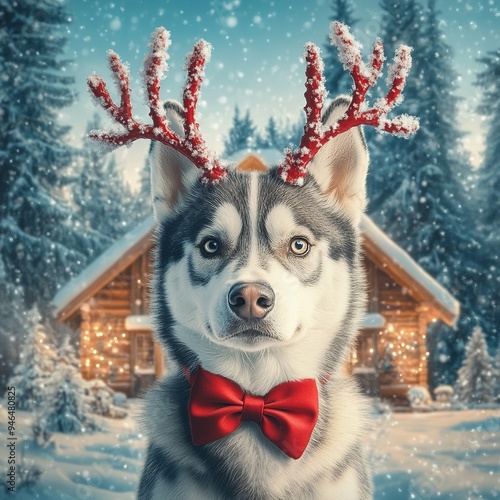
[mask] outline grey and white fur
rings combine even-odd
[[[165,499],[249,500],[312,499],[366,500],[372,498],[372,480],[361,448],[368,410],[354,382],[342,372],[357,333],[365,298],[358,223],[366,202],[365,185],[368,163],[368,153],[361,128],[355,128],[329,141],[314,158],[303,187],[284,184],[273,167],[266,174],[230,171],[227,180],[213,187],[200,184],[196,168],[180,154],[156,142],[151,149],[152,183],[155,215],[158,225],[153,293],[156,338],[166,353],[170,371],[147,395],[142,417],[149,443],[138,494],[140,500]],[[265,438],[255,422],[244,422],[237,431],[215,442],[200,446],[192,444],[188,415],[189,384],[182,367],[192,370],[199,366],[237,382],[245,391],[260,396],[284,381],[315,378],[319,393],[319,418],[304,454],[297,461],[287,456]],[[245,312],[229,297],[236,287],[264,287],[265,303],[253,302]],[[344,114],[350,100],[341,96],[330,105],[322,120],[328,125]],[[182,108],[172,101],[165,106],[171,126],[182,135]]]

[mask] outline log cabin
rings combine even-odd
[[[152,215],[115,243],[57,293],[53,301],[53,312],[58,323],[63,323],[70,327],[78,338],[82,374],[85,379],[102,379],[112,388],[133,396],[139,395],[167,370],[169,362],[164,357],[152,334],[152,324],[148,314],[149,304],[148,291],[154,253],[154,223]],[[417,264],[410,256],[379,229],[369,217],[364,215],[361,224],[368,297],[366,310],[356,345],[346,369],[356,377],[365,392],[372,395],[403,402],[408,391],[412,386],[427,386],[427,363],[429,355],[426,345],[428,326],[431,322],[442,321],[448,325],[455,325],[459,314],[459,302]],[[266,170],[265,164],[257,155],[249,154],[239,161],[239,170]]]

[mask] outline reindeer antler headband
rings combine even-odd
[[[279,166],[279,173],[284,182],[294,185],[302,185],[307,174],[308,165],[322,146],[332,138],[356,126],[369,125],[386,132],[407,138],[418,130],[418,118],[406,115],[401,115],[391,120],[386,119],[386,114],[402,101],[402,92],[411,64],[411,47],[402,45],[398,48],[388,75],[389,90],[384,98],[378,99],[372,109],[366,109],[365,95],[380,76],[385,58],[382,42],[377,38],[368,67],[363,63],[360,52],[361,46],[350,33],[348,26],[334,21],[331,25],[331,40],[338,48],[341,60],[354,82],[352,99],[347,111],[339,120],[325,129],[321,120],[325,91],[324,87],[323,66],[318,47],[312,43],[306,44],[306,79],[305,104],[306,122],[299,146],[293,151],[287,148],[284,159]],[[170,128],[159,96],[161,80],[167,68],[167,50],[171,43],[169,32],[161,26],[153,32],[150,44],[151,49],[144,61],[144,78],[152,125],[141,124],[132,116],[129,71],[114,51],[108,51],[109,64],[121,95],[121,101],[119,107],[113,102],[103,80],[95,74],[88,78],[88,85],[98,104],[106,110],[114,120],[125,128],[125,132],[112,132],[92,131],[88,136],[115,147],[143,138],[161,142],[186,156],[202,172],[201,181],[208,184],[218,184],[228,172],[216,157],[206,146],[196,120],[196,107],[204,74],[205,62],[210,59],[211,46],[203,40],[198,41],[186,59],[187,78],[183,93],[184,122],[184,137],[180,137]]]

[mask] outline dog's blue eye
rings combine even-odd
[[[220,247],[219,243],[216,239],[212,238],[208,238],[203,241],[200,246],[201,251],[204,256],[211,257],[219,253],[220,249]]]
[[[309,251],[311,246],[309,242],[305,239],[304,238],[296,237],[291,240],[290,245],[290,250],[294,255],[301,256],[305,256]]]

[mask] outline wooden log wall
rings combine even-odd
[[[388,390],[381,390],[383,394],[400,386],[407,391],[408,385],[427,385],[427,357],[426,342],[427,320],[426,309],[413,298],[409,292],[396,283],[378,267],[377,273],[378,287],[378,296],[380,312],[386,319],[386,325],[383,331],[379,332],[378,345],[378,355],[380,360],[391,355],[394,369],[385,372],[380,370],[380,380],[381,386],[387,386]]]
[[[131,333],[125,329],[125,318],[131,314],[130,298],[131,294],[131,275],[130,268],[128,268],[92,297],[92,299],[81,308],[82,321],[81,330],[81,354],[82,374],[85,379],[101,378],[114,389],[129,393],[132,386],[131,345]]]
[[[147,314],[148,301],[146,280],[149,275],[149,254],[140,256],[133,264],[95,294],[90,301],[82,306],[80,313],[82,319],[81,326],[81,354],[82,374],[84,378],[89,379],[98,378],[103,380],[113,388],[130,394],[134,387],[133,372],[134,349],[133,334],[125,329],[125,319],[132,314]]]

